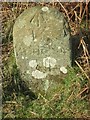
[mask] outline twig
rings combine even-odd
[[[68,14],[71,14],[79,5],[78,3]]]
[[[15,101],[7,101],[4,103],[9,104],[17,104],[17,102]]]
[[[66,102],[69,102],[71,98],[73,95],[73,90],[71,94],[69,97]]]
[[[90,81],[89,77],[88,76],[80,65],[75,59],[75,62],[84,74],[89,81]]]
[[[88,86],[82,90],[77,96],[78,97],[84,92],[89,89]]]
[[[36,113],[32,111],[28,111],[33,115],[34,115],[38,117],[39,115]]]
[[[86,62],[87,60],[88,67],[89,69],[89,53],[87,49],[86,43],[84,41],[82,36],[80,42],[80,43],[78,47],[78,49],[79,49],[81,45],[82,45],[85,58]]]
[[[57,0],[58,3],[59,1],[59,3],[64,10],[67,16],[69,22],[70,20],[70,19],[67,11],[60,1],[61,0]]]

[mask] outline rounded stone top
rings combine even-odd
[[[14,29],[17,27],[19,28],[17,29],[21,29],[25,27],[25,24],[27,24],[27,19],[29,23],[33,22],[33,18],[36,17],[40,16],[38,15],[41,14],[42,14],[42,20],[43,18],[42,23],[44,19],[45,16],[47,20],[48,17],[51,19],[55,18],[53,17],[60,19],[58,20],[62,20],[63,23],[64,16],[62,12],[61,14],[58,10],[58,9],[50,7],[44,6],[35,6],[30,8],[29,8],[24,11],[22,11],[24,12],[20,14],[17,18],[15,22]],[[28,14],[28,18],[27,16]]]

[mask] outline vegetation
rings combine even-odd
[[[90,13],[90,7],[89,9],[90,3],[87,1],[85,4],[84,2],[78,3],[64,3],[57,1],[59,2],[54,2],[48,3],[42,2],[38,3],[32,2],[33,3],[27,2],[28,3],[22,2],[2,2],[2,10],[1,8],[2,14],[2,43],[0,43],[0,46],[2,46],[2,56],[1,54],[3,66],[2,67],[2,71],[1,76],[2,74],[3,88],[3,113],[2,117],[5,118],[83,118],[89,118],[90,116],[89,112],[90,112],[89,106],[90,98],[90,25],[90,21],[89,17]],[[51,6],[57,8],[62,12],[64,13],[69,23],[70,28],[72,37],[74,42],[71,44],[76,46],[75,47],[76,51],[74,57],[74,64],[73,68],[68,68],[68,74],[61,80],[61,84],[57,87],[53,89],[52,93],[50,93],[50,96],[40,94],[39,93],[37,97],[32,94],[28,94],[24,91],[29,91],[24,88],[23,90],[22,87],[20,76],[15,61],[13,49],[13,38],[12,33],[13,25],[16,19],[23,11],[24,10],[32,6],[38,5],[36,4],[43,6]],[[75,42],[75,37],[78,38]]]

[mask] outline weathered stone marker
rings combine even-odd
[[[14,49],[16,60],[17,65],[21,73],[21,75],[22,79],[33,92],[38,92],[49,93],[53,90],[52,89],[59,85],[60,78],[61,72],[66,73],[67,73],[67,69],[64,68],[71,65],[71,52],[69,40],[70,36],[68,29],[68,25],[64,18],[64,15],[58,11],[59,10],[53,8],[36,6],[37,7],[33,7],[26,10],[18,17],[15,23],[13,30],[13,39]]]

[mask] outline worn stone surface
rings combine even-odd
[[[15,23],[13,30],[13,39],[14,49],[16,60],[17,65],[20,70],[21,74],[22,80],[24,80],[28,87],[34,92],[42,92],[46,93],[51,91],[53,87],[57,86],[59,84],[61,73],[64,68],[64,72],[63,73],[67,73],[67,69],[66,68],[67,66],[71,66],[71,52],[69,40],[70,36],[68,29],[68,25],[64,18],[64,15],[57,10],[53,8],[36,6],[37,7],[33,7],[26,10],[18,17]]]

